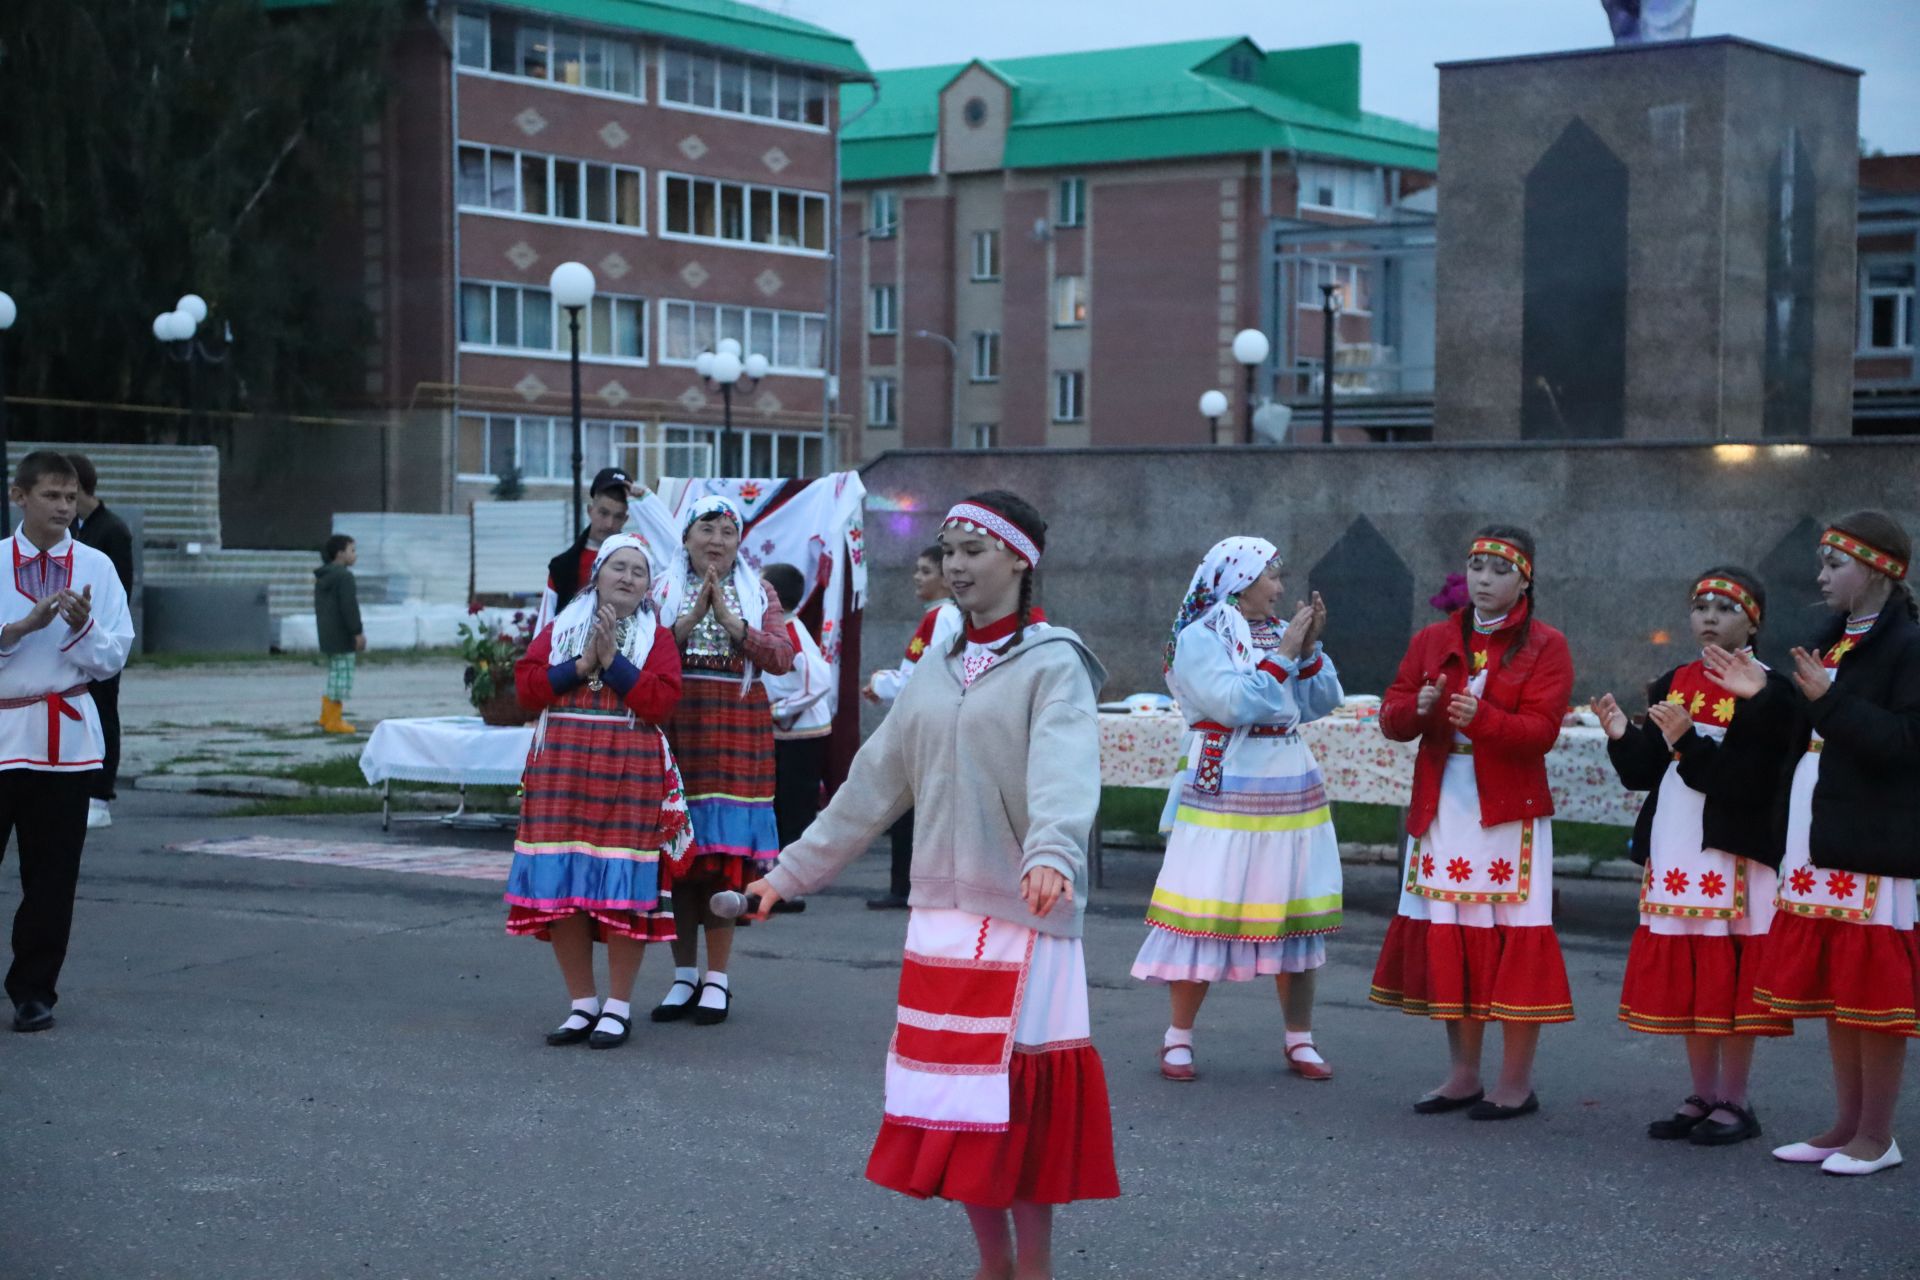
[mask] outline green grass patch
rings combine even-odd
[[[322,760],[304,762],[272,769],[270,776],[281,777],[317,786],[351,788],[363,788],[369,786],[359,767],[358,754],[343,754]]]

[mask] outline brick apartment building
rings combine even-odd
[[[1859,222],[1859,324],[1855,367],[1854,434],[1920,434],[1920,353],[1915,344],[1916,281],[1920,279],[1920,155],[1864,156],[1860,163]]]
[[[1340,285],[1337,331],[1343,348],[1380,343],[1369,297],[1380,285],[1371,266],[1295,257],[1288,272],[1275,270],[1274,232],[1290,227],[1368,228],[1434,181],[1437,139],[1432,132],[1359,109],[1360,49],[1352,44],[1272,52],[1237,37],[879,72],[877,102],[864,84],[843,89],[842,179],[845,184],[842,333],[846,409],[858,414],[859,457],[898,447],[1191,444],[1214,438],[1196,403],[1211,388],[1232,397],[1219,435],[1236,439],[1244,406],[1244,374],[1229,352],[1234,333],[1248,326],[1291,336],[1299,352],[1320,352],[1322,282]],[[1258,395],[1266,397],[1314,360],[1280,365],[1277,351]]]
[[[458,510],[517,468],[531,496],[561,496],[571,479],[569,332],[546,286],[553,267],[573,259],[593,270],[598,292],[582,319],[586,472],[617,462],[644,476],[706,473],[716,466],[723,404],[694,371],[695,356],[729,336],[770,361],[769,375],[733,399],[743,470],[756,475],[819,473],[842,460],[844,425],[830,402],[839,87],[869,74],[848,38],[732,0],[516,0],[513,4],[447,3],[402,36],[393,54],[394,89],[382,126],[369,132],[360,191],[359,275],[379,338],[367,354],[366,394],[393,412],[394,505],[407,510]]]

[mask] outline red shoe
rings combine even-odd
[[[1186,1048],[1191,1055],[1192,1050],[1191,1046],[1171,1046],[1163,1045],[1160,1051],[1160,1072],[1165,1079],[1177,1082],[1193,1082],[1197,1075],[1195,1065],[1191,1062],[1184,1064],[1172,1064],[1166,1061],[1167,1053],[1176,1048]]]
[[[1291,1071],[1305,1079],[1313,1081],[1323,1081],[1332,1079],[1333,1072],[1330,1066],[1324,1062],[1311,1062],[1298,1060],[1294,1055],[1301,1049],[1315,1048],[1311,1041],[1287,1048],[1285,1052],[1288,1066]]]

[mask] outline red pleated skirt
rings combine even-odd
[[[1881,924],[1862,924],[1839,919],[1811,917],[1784,911],[1775,918],[1753,996],[1757,1003],[1786,1018],[1824,1017],[1842,1025],[1891,1034],[1920,1037],[1920,933]]]
[[[1634,1030],[1651,1034],[1748,1035],[1782,1036],[1792,1034],[1791,1020],[1759,1003],[1753,993],[1769,947],[1770,935],[1730,935],[1662,934],[1641,924],[1632,939],[1620,1001],[1618,1018]],[[1776,915],[1774,928],[1785,918]]]
[[[1374,972],[1369,997],[1373,1002],[1396,1007],[1409,1014],[1447,1021],[1463,1020],[1544,1023],[1573,1021],[1574,1013],[1564,961],[1553,926],[1468,926],[1436,923],[1398,914],[1392,921]]]
[[[970,1205],[1005,1209],[1015,1201],[1052,1205],[1119,1196],[1107,1086],[1099,1054],[1088,1044],[1038,1052],[1015,1050],[1010,1061],[1010,1125],[1004,1132],[936,1131],[884,1120],[865,1171],[869,1181],[916,1198],[937,1197]]]

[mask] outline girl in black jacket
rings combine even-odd
[[[1881,512],[1861,512],[1835,522],[1821,537],[1819,585],[1827,605],[1839,614],[1819,652],[1795,648],[1793,677],[1815,735],[1795,771],[1778,893],[1781,908],[1754,993],[1759,1002],[1788,1017],[1825,1017],[1836,1088],[1836,1120],[1823,1134],[1775,1150],[1779,1160],[1820,1164],[1830,1174],[1868,1174],[1901,1163],[1892,1128],[1908,1038],[1920,1033],[1920,941],[1916,941],[1915,875],[1920,874],[1920,623],[1904,580],[1913,548],[1906,532]],[[1755,663],[1731,659],[1716,677],[1730,687],[1752,688]]]
[[[1647,867],[1618,1016],[1637,1032],[1685,1036],[1694,1091],[1675,1112],[1648,1125],[1649,1136],[1715,1146],[1741,1142],[1761,1133],[1746,1093],[1757,1036],[1791,1034],[1791,1020],[1758,1005],[1751,995],[1774,915],[1776,871],[1783,852],[1786,804],[1796,747],[1804,738],[1796,694],[1788,678],[1757,667],[1761,684],[1747,697],[1721,684],[1708,668],[1714,655],[1739,654],[1749,659],[1764,615],[1765,593],[1756,575],[1737,566],[1707,569],[1693,585],[1689,626],[1705,657],[1675,668],[1649,685],[1646,723],[1633,725],[1610,693],[1592,703],[1610,740],[1608,754],[1624,786],[1649,793],[1636,823],[1633,848]]]

